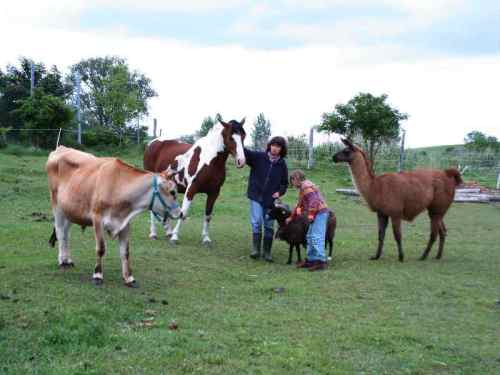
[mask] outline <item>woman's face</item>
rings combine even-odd
[[[273,156],[277,156],[280,155],[282,148],[282,147],[276,144],[272,144],[270,147],[270,151]]]
[[[296,188],[300,188],[301,184],[301,181],[297,178],[292,177],[291,180],[292,185]]]

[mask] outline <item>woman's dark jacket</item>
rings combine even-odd
[[[288,169],[285,161],[282,157],[274,163],[271,162],[267,153],[268,152],[254,151],[245,148],[244,150],[247,164],[251,169],[248,185],[247,197],[262,204],[264,208],[271,208],[274,200],[272,196],[275,192],[279,192],[281,196],[286,193],[288,185]]]

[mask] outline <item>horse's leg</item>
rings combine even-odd
[[[101,220],[99,218],[93,220],[93,224],[95,233],[96,247],[96,264],[93,275],[93,283],[96,285],[101,285],[103,282],[102,258],[105,254],[106,249],[106,245],[104,239],[103,228]]]
[[[165,221],[164,226],[165,234],[167,238],[171,238],[173,231],[172,223],[170,218],[167,218]]]
[[[186,219],[189,208],[192,202],[192,197],[187,194],[185,194],[183,200],[181,211],[181,218],[178,220],[176,225],[172,233],[172,235],[170,241],[173,244],[177,243],[180,229],[181,225],[182,222]]]
[[[404,262],[404,256],[402,246],[401,222],[401,218],[391,217],[391,219],[393,231],[394,238],[397,244],[398,252],[398,258],[400,262]]]
[[[129,254],[129,225],[128,225],[122,229],[122,230],[118,235],[120,256],[122,265],[122,275],[125,285],[129,287],[138,287],[137,283],[132,275],[132,271],[130,267]]]
[[[425,260],[428,256],[431,249],[438,235],[440,229],[440,225],[442,218],[441,216],[433,215],[429,213],[430,219],[430,231],[431,231],[429,240],[426,248],[420,258],[420,260]]]
[[[150,211],[150,233],[149,238],[152,239],[157,239],[156,222],[155,223],[156,219],[152,211]]]
[[[445,240],[447,234],[447,230],[445,225],[443,221],[441,219],[439,230],[439,248],[438,253],[436,257],[436,259],[441,259],[442,257],[444,248]]]
[[[71,223],[64,214],[61,209],[56,208],[54,211],[55,224],[56,236],[59,243],[58,263],[61,268],[73,267],[75,265],[71,259],[69,247],[69,231]]]
[[[219,195],[219,191],[216,191],[218,192],[208,194],[207,197],[205,215],[203,224],[202,237],[202,244],[206,245],[210,245],[211,244],[211,240],[209,236],[209,225],[212,215],[214,204],[217,199]]]
[[[379,241],[377,250],[376,255],[370,258],[372,260],[378,260],[381,256],[382,255],[385,236],[386,230],[388,223],[388,216],[382,214],[381,212],[377,213],[378,225],[378,237]]]

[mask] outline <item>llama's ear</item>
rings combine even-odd
[[[240,125],[243,126],[245,122],[246,118],[245,116],[240,122]]]
[[[346,146],[353,150],[354,150],[354,146],[352,142],[348,139],[347,138],[343,138],[342,141]]]

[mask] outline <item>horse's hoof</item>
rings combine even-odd
[[[126,286],[130,288],[139,288],[139,283],[135,280],[134,280],[131,282],[125,283]]]
[[[157,236],[155,235],[151,235],[148,237],[152,240],[157,240]]]
[[[212,247],[212,243],[209,239],[208,241],[202,241],[202,245],[206,247],[210,248]]]
[[[172,239],[170,239],[169,243],[174,246],[176,246],[178,244],[178,240]]]
[[[93,277],[92,282],[95,286],[102,286],[104,281],[103,280],[103,279],[98,278],[94,278]]]
[[[59,264],[59,268],[61,269],[65,269],[72,268],[75,266],[73,262],[64,261],[63,263]]]
[[[172,233],[165,233],[166,238],[169,239],[172,237]]]

